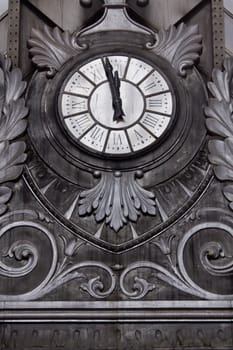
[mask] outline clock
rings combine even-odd
[[[190,37],[190,46],[181,40],[177,42],[176,28],[159,33],[154,48],[153,43],[154,34],[134,22],[129,18],[124,5],[120,6],[117,0],[117,4],[106,2],[105,15],[101,21],[84,32],[64,33],[57,28],[53,29],[45,28],[43,34],[35,31],[29,43],[33,60],[39,67],[30,83],[27,96],[30,113],[28,132],[30,154],[25,177],[33,192],[47,210],[66,228],[74,234],[110,251],[121,252],[141,243],[162,232],[174,222],[190,207],[199,195],[200,188],[205,185],[206,168],[199,153],[205,138],[203,109],[206,99],[205,87],[200,76],[193,66],[192,59],[199,48],[200,36],[192,29],[181,28],[177,30],[181,38],[186,36],[188,30]],[[112,21],[116,14],[122,19],[124,29],[119,36],[118,24]]]
[[[102,55],[77,67],[69,74],[60,91],[59,98],[59,114],[64,128],[69,136],[80,146],[92,152],[100,152],[105,155],[126,156],[136,153],[156,144],[168,131],[172,126],[175,116],[175,101],[174,92],[169,80],[159,67],[154,64],[148,63],[144,59],[127,55]]]

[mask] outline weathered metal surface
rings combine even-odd
[[[2,199],[4,210],[0,218],[0,318],[5,323],[1,328],[0,339],[4,349],[73,349],[79,347],[86,350],[101,349],[232,349],[232,261],[233,215],[228,203],[232,201],[231,182],[225,188],[219,180],[231,180],[231,124],[229,116],[231,112],[230,86],[233,61],[226,61],[225,71],[214,71],[210,88],[214,96],[209,102],[207,125],[212,134],[209,159],[213,165],[209,164],[204,109],[208,102],[205,78],[211,74],[213,56],[211,39],[206,32],[210,22],[210,2],[190,1],[177,1],[174,16],[163,14],[168,22],[179,20],[185,14],[185,23],[152,34],[153,39],[158,38],[159,42],[148,45],[149,34],[125,32],[120,37],[115,29],[110,32],[83,34],[81,40],[78,31],[73,35],[54,27],[51,21],[57,14],[51,12],[53,2],[37,2],[39,12],[28,2],[22,1],[22,24],[26,29],[21,35],[21,61],[24,72],[31,72],[32,66],[22,58],[28,55],[25,40],[29,38],[29,29],[33,20],[37,28],[30,40],[31,58],[38,69],[34,74],[29,85],[26,97],[30,109],[28,133],[21,136],[24,128],[17,127],[17,135],[26,143],[28,156],[22,177],[11,184],[13,194],[7,209]],[[68,92],[63,89],[69,76],[89,62],[88,68],[97,59],[106,63],[106,57],[118,54],[135,57],[145,64],[154,64],[173,86],[176,117],[169,133],[151,148],[142,148],[142,152],[118,157],[88,150],[73,141],[64,128],[60,118],[59,96]],[[9,79],[14,86],[11,90],[17,104],[22,79]],[[79,2],[71,2],[64,12],[80,6]],[[59,17],[62,11],[58,12],[59,21],[68,26],[68,21]],[[119,77],[112,82],[115,89],[119,84]],[[168,1],[158,2],[158,6],[168,6]],[[134,1],[135,8],[146,15],[146,8],[140,10]],[[184,13],[177,13],[182,3]],[[93,95],[83,93],[89,101]],[[202,34],[203,55],[200,59]],[[115,6],[118,0],[106,2]],[[118,98],[124,98],[123,93],[118,91]],[[216,140],[216,136],[223,136],[223,141]],[[194,26],[200,20],[200,29]],[[42,11],[49,16],[43,17]]]

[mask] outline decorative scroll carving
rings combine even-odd
[[[199,33],[197,25],[187,26],[183,23],[176,27],[172,25],[168,30],[162,29],[157,33],[157,40],[155,45],[151,46],[148,43],[147,47],[152,49],[156,54],[161,56],[168,60],[181,76],[185,77],[187,73],[187,69],[193,67],[195,62],[200,56],[202,48],[202,37]]]
[[[76,43],[75,34],[71,34],[68,30],[63,32],[57,27],[53,29],[45,25],[43,31],[38,30],[33,28],[32,33],[30,41],[29,39],[30,52],[32,56],[32,61],[40,68],[48,68],[48,76],[52,77],[61,67],[62,65],[72,57],[78,54],[80,47]]]
[[[148,191],[141,187],[137,180],[139,178],[143,176],[142,171],[135,174],[123,173],[117,171],[113,174],[104,173],[101,177],[100,181],[94,188],[81,192],[79,200],[79,215],[83,216],[94,213],[96,221],[99,222],[105,220],[116,233],[129,221],[136,222],[140,214],[140,212],[144,214],[155,215],[156,213],[155,202],[155,197],[153,193]]]
[[[11,61],[0,54],[0,184],[15,180],[21,175],[24,163],[26,159],[25,149],[26,147],[24,142],[20,141],[16,141],[14,140],[25,131],[27,124],[25,118],[29,110],[25,106],[25,102],[22,96],[26,87],[26,82],[22,81],[22,73],[18,68],[11,70]],[[10,200],[13,191],[7,186],[0,186],[0,215],[4,214],[7,209],[6,203]]]
[[[219,242],[209,242],[203,246],[200,252],[200,257],[202,264],[207,271],[212,274],[216,276],[217,275],[221,276],[226,275],[226,276],[232,273],[233,273],[233,256],[226,256],[223,244]],[[222,260],[224,262],[219,265],[214,263]]]
[[[216,177],[222,181],[227,181],[225,180],[233,181],[233,122],[232,118],[233,106],[233,99],[231,98],[233,70],[233,58],[228,58],[224,60],[224,70],[214,69],[212,76],[212,82],[209,82],[208,87],[214,98],[209,98],[209,102],[205,110],[207,117],[206,123],[208,130],[216,136],[218,136],[210,140],[208,145],[209,149],[209,161],[213,164]],[[230,202],[230,207],[233,211],[233,185],[231,184],[224,187],[223,192],[225,196]]]
[[[59,262],[58,247],[53,234],[41,224],[30,220],[37,218],[38,214],[34,212],[24,212],[10,213],[13,217],[20,214],[24,216],[24,221],[18,220],[4,226],[0,231],[0,238],[9,231],[22,227],[29,227],[38,230],[48,238],[52,255],[52,259],[46,275],[42,282],[37,286],[27,293],[16,295],[0,295],[0,300],[35,300],[44,296],[63,285],[71,281],[75,280],[80,282],[80,288],[91,296],[98,299],[104,298],[112,294],[115,288],[116,282],[115,276],[111,269],[101,262],[95,261],[82,261],[78,263],[74,263],[74,258],[78,253],[80,248],[84,243],[76,238],[68,239],[63,236],[61,237],[64,244],[64,254]],[[28,276],[36,268],[41,258],[38,253],[38,249],[33,242],[23,240],[19,240],[10,245],[2,259],[7,258],[8,264],[12,258],[13,264],[7,265],[1,259],[0,264],[0,276],[5,276],[11,278]],[[103,271],[107,277],[103,282],[96,271]],[[91,269],[92,278],[85,272],[79,272],[78,270],[86,271],[89,267]],[[2,217],[4,224],[10,217],[10,215],[6,215]],[[105,286],[109,283],[109,287]],[[16,266],[18,262],[19,267]]]
[[[132,299],[141,299],[146,296],[149,292],[159,288],[160,280],[184,292],[197,297],[212,300],[231,300],[233,296],[232,294],[221,294],[213,293],[198,286],[190,277],[184,265],[184,252],[187,242],[194,236],[203,230],[215,228],[222,230],[228,234],[229,234],[233,240],[233,229],[228,225],[217,222],[208,222],[208,228],[206,223],[200,224],[195,226],[186,233],[178,244],[177,253],[177,259],[172,258],[171,242],[172,242],[174,238],[173,234],[161,242],[151,242],[159,247],[162,253],[166,255],[168,268],[151,261],[140,261],[130,264],[122,273],[120,279],[120,287],[123,293],[128,297]],[[200,252],[200,259],[203,266],[206,271],[216,276],[230,276],[233,271],[233,257],[226,256],[223,245],[219,242],[209,242],[202,245]],[[149,282],[145,279],[138,278],[138,273],[140,269],[144,269],[153,270],[154,281]],[[133,277],[133,285],[129,288],[129,279]]]

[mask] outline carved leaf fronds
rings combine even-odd
[[[49,69],[52,73],[59,70],[61,66],[73,56],[77,55],[78,51],[77,47],[74,40],[73,35],[68,31],[62,31],[57,27],[53,28],[53,29],[45,25],[42,31],[37,29],[32,29],[32,33],[31,38],[29,41],[30,52],[32,56],[32,60],[37,66],[41,68],[45,68]]]
[[[153,46],[153,50],[156,54],[161,56],[168,60],[181,76],[185,77],[187,73],[186,70],[193,67],[196,60],[199,59],[202,49],[202,37],[199,33],[198,29],[198,25],[186,26],[183,22],[178,27],[172,26],[168,30],[162,29],[157,34],[157,43]]]
[[[26,156],[25,151],[26,147],[24,142],[13,141],[25,131],[27,123],[25,118],[28,112],[28,108],[25,106],[25,102],[22,96],[26,88],[26,84],[22,79],[22,74],[20,70],[16,68],[11,70],[11,64],[9,59],[0,54],[0,183],[16,180],[21,175]],[[0,216],[7,210],[6,204],[10,198],[12,193],[9,187],[3,186],[0,189]]]
[[[224,59],[223,70],[217,69],[213,69],[212,80],[208,85],[210,91],[214,98],[210,98],[208,105],[205,109],[207,117],[206,123],[208,130],[216,136],[208,143],[209,153],[209,161],[213,164],[216,177],[222,181],[233,181],[233,100],[231,96],[232,90],[233,66],[233,59],[231,58]],[[229,192],[229,186],[222,191],[229,201],[231,201],[230,208],[233,208],[232,198]]]
[[[23,262],[23,265],[19,267],[15,267],[9,266],[0,261],[0,273],[2,276],[11,277],[21,277],[27,275],[32,271],[33,271],[36,266],[38,262],[38,252],[36,248],[31,242],[25,241],[21,240],[23,241],[18,241],[12,244],[5,255],[5,257],[8,257],[14,259],[18,261]]]
[[[103,174],[98,184],[92,189],[84,191],[80,194],[79,205],[79,215],[82,216],[89,215],[93,213],[97,222],[106,221],[115,232],[118,232],[128,221],[135,222],[138,220],[140,213],[152,215],[156,215],[155,198],[153,193],[142,188],[135,178],[134,174],[119,174],[118,172],[114,174]]]

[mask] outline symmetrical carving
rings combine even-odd
[[[25,102],[22,96],[26,87],[26,83],[22,81],[22,75],[20,69],[15,69],[11,70],[11,61],[0,54],[0,184],[15,180],[21,175],[23,168],[23,164],[26,159],[25,149],[26,147],[24,141],[16,141],[14,140],[25,131],[27,123],[25,118],[29,110],[25,106]],[[4,213],[7,209],[6,203],[8,202],[12,194],[12,191],[9,186],[2,186],[0,188],[0,215]]]
[[[200,56],[202,49],[202,37],[199,33],[197,25],[187,26],[182,22],[177,28],[175,26],[171,26],[168,30],[162,29],[157,33],[157,39],[155,45],[152,46],[148,45],[148,48],[152,48],[155,53],[167,59],[181,76],[185,77],[187,73],[187,69],[193,67],[195,62]]]
[[[45,25],[42,31],[35,29],[32,30],[31,38],[28,42],[30,47],[30,52],[32,56],[32,61],[40,68],[44,68],[48,69],[48,76],[52,77],[61,67],[62,65],[72,57],[78,54],[78,48],[80,48],[76,43],[75,36],[68,31],[62,32],[57,26],[53,29]]]
[[[213,164],[216,177],[222,181],[233,181],[233,121],[232,117],[233,107],[233,100],[231,96],[232,90],[233,66],[233,58],[228,58],[224,60],[224,70],[214,69],[212,76],[213,81],[208,84],[209,89],[213,96],[209,101],[208,107],[205,108],[205,112],[207,116],[206,124],[209,131],[215,135],[215,137],[209,141],[209,161]],[[223,192],[225,196],[230,202],[230,207],[233,211],[233,185],[230,184],[224,187]]]
[[[155,197],[153,193],[146,190],[137,182],[137,178],[143,177],[143,172],[137,172],[135,175],[131,173],[122,173],[117,171],[113,174],[104,173],[101,177],[100,182],[92,189],[81,192],[79,202],[79,216],[94,214],[97,222],[101,222],[105,219],[106,223],[117,232],[129,221],[136,222],[141,212],[143,214],[156,215],[155,201]]]
[[[217,229],[223,232],[233,238],[233,229],[227,224],[223,224],[219,222],[209,222],[207,223],[202,223],[192,227],[182,238],[176,248],[177,253],[177,257],[172,256],[172,241],[176,238],[172,235],[165,238],[155,240],[152,244],[156,245],[160,249],[162,253],[166,255],[168,268],[152,261],[140,261],[130,264],[122,273],[120,279],[120,286],[123,293],[131,299],[142,299],[150,292],[157,289],[161,281],[186,293],[203,299],[216,300],[232,300],[233,294],[227,294],[213,293],[199,286],[189,275],[186,269],[184,259],[184,253],[188,242],[197,234],[203,234],[206,230]],[[227,256],[224,247],[219,238],[219,242],[210,241],[202,245],[199,254],[201,263],[204,269],[210,274],[216,276],[231,276],[233,271],[233,261],[232,256]],[[144,278],[139,278],[138,274],[141,269],[145,269],[154,271],[153,276],[153,280],[148,281]],[[133,286],[129,289],[127,280],[130,276],[134,278]]]

